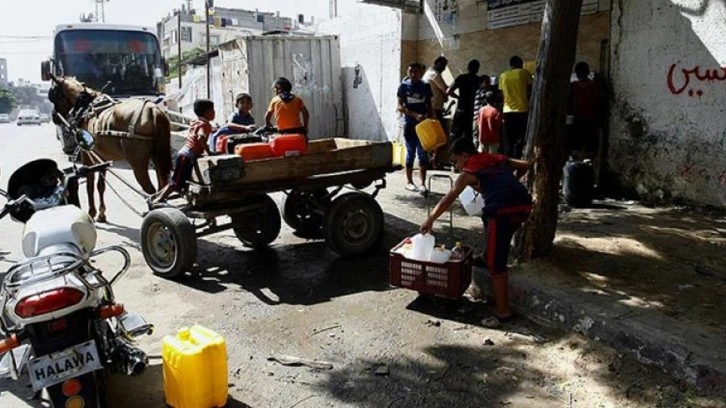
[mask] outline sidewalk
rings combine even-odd
[[[676,377],[702,389],[718,392],[726,391],[726,315],[723,301],[726,297],[726,218],[723,213],[677,208],[647,208],[635,203],[609,200],[597,203],[590,209],[574,209],[561,212],[554,251],[549,258],[514,266],[510,270],[510,301],[517,313],[544,324],[578,332],[635,356],[642,362],[653,364]],[[387,188],[380,191],[378,200],[386,214],[387,233],[396,239],[414,234],[427,215],[427,199],[405,189],[404,173],[398,172],[387,176]],[[449,238],[448,225],[440,221],[449,218],[447,213],[433,226],[437,240],[449,244],[458,239],[482,251],[482,223],[478,217],[467,216],[457,202],[454,212],[453,240]],[[448,190],[448,181],[437,179],[432,187],[431,206]],[[488,279],[476,279],[488,290]],[[429,172],[433,174],[456,175],[448,172]],[[474,275],[481,276],[481,270],[475,270]]]

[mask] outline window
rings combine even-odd
[[[192,42],[192,27],[182,27],[181,30],[181,40],[185,42]]]

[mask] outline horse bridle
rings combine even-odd
[[[71,103],[71,101],[63,90],[65,81],[65,77],[56,82],[56,86],[49,91],[49,99],[54,105],[57,103],[59,95],[63,99],[70,108],[66,115],[67,117],[67,121],[73,128],[77,128],[83,120],[87,118],[91,104],[95,98],[88,91],[86,86],[82,82],[83,90],[78,96],[75,103]],[[58,112],[54,111],[54,116]]]

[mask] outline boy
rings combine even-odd
[[[397,111],[403,115],[404,137],[406,147],[405,170],[407,182],[406,190],[419,193],[425,196],[428,192],[425,186],[426,170],[429,164],[428,154],[423,149],[415,129],[418,123],[428,117],[436,117],[431,102],[432,94],[431,87],[422,80],[424,66],[417,62],[411,62],[407,68],[407,77],[401,83],[397,91],[398,104]],[[421,187],[416,186],[413,181],[413,167],[415,156],[418,156]]]
[[[437,204],[428,218],[419,228],[422,233],[430,232],[434,221],[446,211],[468,185],[483,194],[485,204],[482,213],[487,236],[485,256],[476,256],[473,260],[474,265],[485,266],[488,270],[492,284],[495,307],[494,317],[485,320],[486,327],[494,327],[513,318],[508,302],[508,285],[507,262],[511,240],[515,232],[528,217],[531,210],[532,199],[526,188],[514,175],[515,169],[522,177],[531,164],[523,160],[509,159],[505,156],[486,153],[477,153],[472,141],[461,137],[452,144],[450,155],[460,173],[451,189]]]
[[[252,117],[251,112],[253,105],[251,96],[247,93],[242,92],[237,94],[235,98],[235,105],[237,109],[229,118],[225,126],[222,127],[209,137],[208,144],[210,151],[215,151],[217,140],[220,136],[233,134],[248,133],[255,130],[255,119]]]
[[[480,147],[480,151],[494,154],[498,152],[501,136],[501,129],[503,121],[501,114],[494,105],[495,98],[494,93],[490,91],[485,93],[484,100],[484,105],[480,110],[477,120],[478,134]]]
[[[194,113],[197,115],[198,119],[191,122],[185,144],[177,154],[175,162],[174,171],[168,185],[155,196],[149,205],[152,207],[164,201],[173,192],[178,192],[185,189],[188,180],[191,176],[196,159],[206,153],[211,155],[207,142],[208,137],[212,131],[210,121],[214,120],[215,116],[214,104],[211,100],[205,99],[196,99],[193,105]]]
[[[268,107],[265,118],[266,126],[271,127],[273,116],[279,133],[301,133],[305,135],[307,140],[307,135],[309,128],[309,113],[302,99],[291,93],[292,85],[290,81],[284,77],[280,77],[275,82],[273,86],[276,95],[271,101]],[[302,121],[300,120],[302,115]]]

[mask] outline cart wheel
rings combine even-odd
[[[279,235],[281,228],[281,224],[280,213],[274,200],[266,194],[258,197],[252,197],[248,202],[249,204],[258,203],[262,205],[261,209],[257,211],[253,211],[231,215],[234,233],[239,240],[246,246],[257,249],[263,248],[274,241]]]
[[[373,197],[363,193],[346,193],[335,199],[325,215],[324,226],[326,241],[332,250],[342,256],[363,254],[376,246],[380,241],[383,231],[383,212],[380,206]]]
[[[289,194],[283,197],[282,206],[282,215],[283,219],[292,229],[302,232],[314,232],[319,230],[323,224],[323,215],[315,211],[316,203],[317,202],[324,207],[330,202],[323,199],[328,193],[326,189],[319,189],[312,191],[292,190]]]
[[[197,247],[195,230],[191,223],[184,213],[174,208],[162,208],[153,210],[144,217],[141,228],[141,241],[142,251],[146,262],[155,274],[167,278],[175,278],[191,268],[196,258]]]

